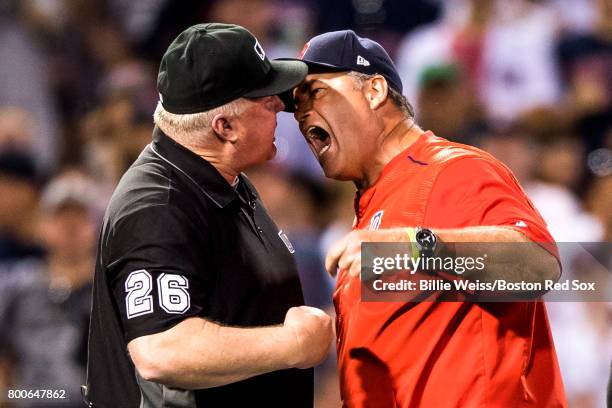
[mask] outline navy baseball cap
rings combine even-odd
[[[314,37],[305,44],[297,58],[308,64],[308,73],[315,73],[353,71],[369,75],[379,74],[383,76],[391,87],[401,94],[403,89],[401,80],[394,63],[388,54],[381,45],[371,39],[360,37],[352,30],[343,30],[339,31],[329,32]],[[294,111],[294,103],[288,103],[289,99],[286,93],[282,97],[285,101],[286,111]]]
[[[171,44],[161,60],[157,81],[157,87],[162,105],[166,111],[176,114],[188,114],[206,111],[230,102],[241,97],[254,98],[279,94],[292,89],[302,81],[307,73],[307,65],[300,61],[270,61],[255,36],[243,27],[237,25],[216,23],[194,25],[182,32]]]

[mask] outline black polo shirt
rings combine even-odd
[[[90,332],[87,389],[88,399],[97,407],[238,407],[251,406],[284,407],[313,407],[313,370],[283,370],[221,387],[192,391],[177,390],[143,380],[137,373],[127,351],[127,343],[134,338],[164,331],[188,317],[199,316],[224,325],[249,327],[281,324],[288,308],[303,304],[303,297],[290,242],[269,217],[254,188],[244,175],[240,175],[238,187],[231,187],[213,166],[156,129],[152,141],[122,178],[112,197],[106,213],[100,239],[96,267]]]

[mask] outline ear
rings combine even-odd
[[[380,75],[376,75],[371,78],[368,85],[364,87],[365,91],[366,91],[365,96],[368,102],[371,109],[375,110],[382,106],[387,99],[388,91],[388,86],[386,81],[384,77]]]
[[[214,116],[211,122],[211,127],[216,136],[223,142],[235,143],[238,139],[238,133],[236,127],[235,118],[230,117],[222,114],[218,114]]]

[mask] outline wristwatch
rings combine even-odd
[[[434,256],[438,240],[435,234],[430,230],[426,228],[416,227],[415,238],[416,244],[421,256],[433,257]]]

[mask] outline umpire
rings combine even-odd
[[[297,85],[306,76],[306,65],[298,61],[269,61],[255,36],[240,26],[213,23],[192,26],[176,38],[162,58],[158,78],[160,101],[156,109],[153,142],[147,146],[121,180],[112,197],[105,216],[98,249],[90,331],[88,373],[84,396],[90,407],[313,407],[313,367],[323,359],[330,345],[332,335],[331,320],[323,311],[303,306],[303,297],[289,239],[270,219],[255,190],[241,170],[275,156],[274,135],[277,113],[285,107],[277,95]]]

